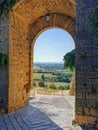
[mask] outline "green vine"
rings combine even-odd
[[[8,64],[8,56],[5,54],[0,53],[0,67],[7,66]]]
[[[16,0],[1,0],[0,5],[0,15],[7,15],[12,8],[16,2]]]
[[[91,25],[94,32],[94,38],[97,45],[98,45],[98,5],[97,5],[89,21],[90,25]]]

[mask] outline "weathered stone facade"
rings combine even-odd
[[[54,0],[44,0],[38,1],[40,0],[34,0],[30,1],[24,0],[22,1],[20,0],[14,7],[12,11],[10,12],[9,17],[10,28],[9,31],[10,40],[9,47],[9,93],[8,110],[9,112],[14,111],[24,106],[28,103],[28,96],[30,89],[32,86],[32,75],[33,69],[32,65],[33,61],[33,54],[34,44],[36,40],[40,34],[41,33],[50,28],[55,28],[55,27],[63,29],[68,31],[73,37],[75,40],[75,2],[69,2],[71,1],[66,2],[61,0],[56,1]],[[45,17],[48,11],[49,11],[50,15],[50,21],[46,23]],[[68,8],[70,7],[73,9],[68,11],[67,13]]]
[[[7,112],[7,109],[8,105],[7,107],[8,99],[8,68],[7,66],[5,67],[0,67],[0,110],[4,109],[2,110],[6,112]],[[0,16],[0,53],[7,54],[8,56],[9,44],[9,26],[8,17],[6,17],[2,16],[1,18]]]
[[[96,49],[96,44],[94,41],[94,36],[92,32],[92,28],[89,23],[89,19],[91,15],[94,10],[96,5],[98,5],[98,0],[91,0],[87,1],[81,0],[77,0],[77,14],[76,36],[76,118],[81,126],[82,125],[94,126],[98,127],[98,67],[98,49]]]
[[[0,19],[0,52],[5,53],[3,54],[8,54],[8,50],[9,46],[8,48],[9,44],[9,24],[8,17],[6,16],[1,16]]]
[[[0,26],[0,31],[2,35],[0,42],[0,52],[3,52],[9,55],[9,67],[6,71],[1,68],[0,71],[0,79],[4,79],[0,83],[0,98],[6,97],[4,100],[6,104],[5,110],[7,108],[8,112],[14,111],[28,104],[28,97],[32,84],[32,75],[33,69],[32,65],[33,59],[34,44],[39,35],[44,31],[50,28],[59,28],[63,29],[67,31],[71,34],[73,38],[76,43],[76,81],[75,79],[76,85],[76,118],[80,125],[88,125],[93,126],[93,125],[97,126],[98,111],[97,110],[98,103],[97,105],[98,93],[97,87],[98,83],[97,79],[98,77],[98,70],[96,66],[98,61],[98,50],[96,50],[96,46],[92,37],[93,37],[92,31],[90,26],[88,20],[95,7],[98,3],[98,0],[91,1],[77,0],[77,22],[76,19],[76,4],[75,0],[35,0],[21,0],[15,4],[12,10],[9,14],[9,20],[0,18],[1,23]],[[45,17],[48,12],[50,15],[50,21],[46,23]],[[76,25],[76,38],[75,35],[75,23]],[[1,77],[4,72],[4,78]],[[2,88],[4,89],[3,94],[2,93]],[[6,33],[2,33],[5,31]]]

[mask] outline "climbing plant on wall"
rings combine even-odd
[[[98,44],[98,7],[97,5],[93,13],[94,14],[92,14],[90,19],[89,22],[93,29],[94,33],[94,38],[96,43]]]
[[[16,0],[0,0],[0,14],[3,15],[7,15],[12,8],[16,2]]]
[[[7,66],[8,64],[8,56],[5,54],[0,53],[0,67]]]

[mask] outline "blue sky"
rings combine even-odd
[[[74,49],[75,47],[74,41],[73,40],[71,36],[68,32],[64,31],[65,30],[58,29],[54,28],[56,29],[50,29],[46,31],[43,32],[37,39],[34,46],[34,62],[63,62],[63,56],[68,52]]]

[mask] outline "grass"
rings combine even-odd
[[[51,95],[57,95],[61,96],[62,95],[63,96],[67,94],[66,91],[67,90],[59,90],[47,89],[39,87],[35,87],[33,90],[37,91],[38,94]]]
[[[63,86],[66,90],[70,89],[70,83],[60,82],[52,82],[50,79],[54,78],[52,77],[57,77],[55,76],[50,73],[35,73],[33,74],[34,80],[34,81],[36,84],[37,89],[39,87],[38,84],[41,79],[42,75],[44,75],[45,79],[44,84],[46,85],[47,84],[48,85],[48,89],[49,89],[49,85],[52,84],[54,84],[58,90],[59,88],[57,87]],[[48,80],[47,81],[47,79],[48,79]],[[44,89],[45,89],[45,88],[44,87]]]
[[[65,88],[68,88],[68,85],[71,85],[69,83],[59,82],[43,82],[49,86],[50,84],[54,84],[58,90],[59,85],[60,86],[65,86]],[[38,86],[39,81],[34,82],[38,85],[36,87],[40,87]]]
[[[35,80],[38,79],[36,80],[40,80],[42,75],[44,75],[45,78],[49,78],[56,77],[49,73],[34,73],[33,76]]]
[[[69,85],[69,83],[59,82],[46,82],[44,83],[48,85],[51,84],[55,84],[56,87]]]

